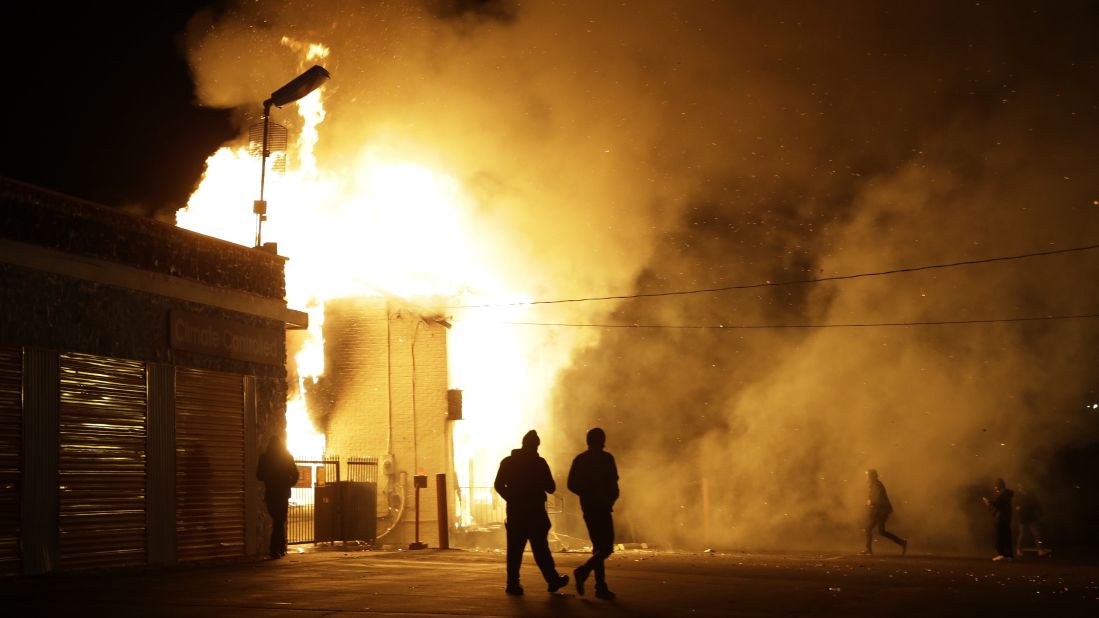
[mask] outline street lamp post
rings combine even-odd
[[[270,110],[272,105],[279,108],[296,101],[304,97],[318,88],[330,78],[330,73],[324,68],[317,64],[310,68],[271,94],[270,98],[263,102],[263,138],[261,154],[261,172],[260,195],[259,199],[254,201],[253,210],[257,217],[256,249],[261,246],[261,238],[262,222],[266,220],[267,206],[264,196],[266,161],[269,155],[269,126]]]

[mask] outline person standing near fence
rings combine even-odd
[[[256,474],[257,479],[265,483],[265,493],[264,498],[267,510],[272,520],[272,529],[269,548],[269,555],[273,560],[285,556],[287,547],[286,529],[287,525],[288,503],[291,493],[291,489],[299,480],[299,473],[293,457],[287,449],[281,435],[275,435],[269,439],[266,450],[259,457]]]
[[[541,440],[535,431],[531,430],[522,438],[522,448],[513,450],[511,455],[502,460],[494,483],[495,490],[506,501],[507,577],[505,592],[510,595],[521,595],[525,592],[520,584],[519,574],[523,553],[528,542],[536,562],[547,584],[549,593],[555,592],[567,584],[569,577],[558,573],[548,545],[548,535],[551,525],[546,509],[547,493],[555,493],[556,486],[547,462],[537,452]]]
[[[567,480],[568,489],[579,496],[584,519],[592,544],[592,557],[573,571],[578,594],[584,595],[584,582],[593,571],[595,576],[595,596],[602,599],[612,599],[616,596],[606,585],[604,562],[613,552],[614,541],[613,506],[619,496],[618,475],[614,457],[604,450],[606,439],[605,432],[600,428],[593,428],[587,433],[586,440],[588,449],[574,458]]]

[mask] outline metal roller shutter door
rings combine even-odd
[[[244,376],[177,367],[176,382],[176,550],[178,560],[185,561],[240,556],[245,554]]]
[[[62,569],[88,567],[139,565],[146,563],[146,382],[145,363],[76,353],[66,353],[59,356],[60,382],[59,438],[59,562]]]
[[[21,347],[0,346],[0,576],[21,573],[21,558],[19,549],[21,496],[20,492],[22,435],[22,367],[23,357]]]

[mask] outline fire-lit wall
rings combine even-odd
[[[341,456],[374,456],[382,463],[379,477],[378,542],[387,545],[406,545],[415,539],[415,492],[412,476],[421,474],[429,476],[428,488],[420,490],[420,540],[436,547],[438,542],[435,474],[447,474],[448,498],[453,503],[454,486],[452,438],[447,401],[448,376],[446,336],[449,325],[437,316],[431,316],[415,305],[395,299],[360,298],[331,301],[325,307],[325,378],[318,384],[326,404],[321,405],[328,452]]]

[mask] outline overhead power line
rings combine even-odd
[[[448,309],[481,308],[556,304],[582,302],[675,296],[749,289],[808,284],[873,277],[930,270],[1025,259],[1099,249],[1099,243],[1084,246],[1012,255],[892,269],[879,271],[772,282],[770,281],[695,289],[616,295],[528,301],[524,302],[479,304],[449,306]]]
[[[853,323],[801,324],[764,324],[754,325],[732,324],[690,325],[656,324],[559,323],[549,322],[531,322],[507,321],[500,324],[531,326],[581,327],[617,329],[664,329],[687,330],[743,330],[851,328],[923,326],[985,324],[1023,322],[1089,319],[1099,318],[1099,312],[1089,314],[1060,315],[1002,318],[955,320],[896,322]]]

